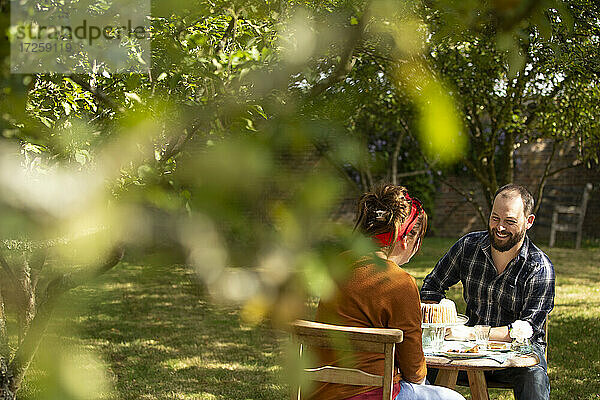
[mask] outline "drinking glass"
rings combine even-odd
[[[445,334],[445,327],[427,327],[423,329],[423,337],[422,341],[424,350],[432,352],[438,352],[442,350]]]
[[[477,345],[478,345],[480,349],[485,350],[488,348],[489,337],[491,328],[489,325],[475,325],[475,328],[474,326],[476,340],[475,341]]]
[[[434,330],[432,342],[432,348],[436,351],[440,351],[442,350],[445,334],[446,328],[444,327],[435,327]]]

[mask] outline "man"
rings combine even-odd
[[[541,360],[537,366],[526,368],[512,368],[486,373],[487,378],[512,384],[516,400],[549,399],[550,388],[545,357],[545,340],[544,323],[554,304],[555,282],[553,265],[545,254],[531,242],[525,232],[533,225],[535,217],[532,213],[533,199],[530,193],[521,185],[509,184],[502,187],[496,192],[487,231],[475,232],[465,235],[438,262],[431,273],[425,278],[421,291],[422,302],[439,302],[444,296],[449,287],[461,281],[463,285],[463,294],[467,304],[466,313],[469,319],[467,325],[485,324],[493,327],[490,334],[490,340],[510,341],[509,329],[513,322],[520,320],[528,322],[533,329],[532,348]]]

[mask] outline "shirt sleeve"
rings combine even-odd
[[[445,297],[446,291],[452,286],[456,284],[460,281],[460,266],[463,254],[465,238],[462,238],[450,248],[450,249],[437,263],[433,270],[425,277],[421,291],[421,299],[427,301],[433,301],[438,302]]]
[[[424,379],[427,373],[426,363],[422,347],[422,337],[420,300],[418,288],[416,282],[412,276],[409,277],[402,286],[402,301],[395,304],[395,308],[392,319],[390,321],[390,327],[396,327],[403,330],[403,341],[396,345],[396,356],[397,364],[401,372],[403,379],[414,383],[418,383]]]
[[[549,260],[545,260],[525,284],[525,301],[519,318],[530,323],[533,329],[533,339],[536,340],[542,338],[544,334],[544,326],[545,320],[549,312],[553,309],[555,292],[555,279],[553,267]]]

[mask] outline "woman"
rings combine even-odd
[[[321,299],[316,314],[316,321],[335,324],[362,327],[398,328],[404,332],[404,341],[396,345],[396,364],[398,370],[394,380],[394,399],[436,399],[453,400],[464,399],[461,395],[447,388],[423,385],[427,371],[422,345],[421,317],[419,291],[414,278],[398,266],[408,262],[419,249],[427,227],[427,215],[419,201],[409,195],[403,186],[383,185],[371,193],[364,194],[359,200],[356,227],[364,234],[374,239],[380,249],[372,256],[355,260],[350,278],[339,283],[336,292],[327,299]],[[318,357],[328,365],[351,366],[373,374],[382,374],[384,366],[383,355],[368,353],[341,354],[333,351],[319,350]],[[381,398],[382,389],[338,384],[320,383],[310,397],[314,400],[368,400]],[[383,259],[384,267],[374,261],[374,256]]]

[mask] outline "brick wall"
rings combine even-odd
[[[529,233],[534,240],[547,243],[548,239],[552,212],[555,202],[549,197],[550,189],[557,189],[560,194],[558,201],[578,204],[586,183],[591,182],[594,186],[588,205],[583,231],[584,240],[588,238],[600,238],[600,232],[597,228],[600,224],[600,167],[589,169],[583,166],[568,169],[548,179],[544,197],[535,222]],[[432,224],[436,236],[456,237],[471,231],[485,228],[472,205],[446,185],[442,184],[438,189],[436,200],[436,217]],[[535,197],[539,178],[542,176],[546,161],[551,153],[551,145],[547,142],[539,141],[534,143],[523,145],[517,151],[515,155],[515,183],[521,184],[529,189]],[[448,180],[453,185],[465,190],[474,192],[474,197],[481,201],[482,197],[478,182],[465,178],[466,174],[452,177]],[[570,145],[563,148],[555,154],[552,170],[568,165],[575,159],[575,146]],[[573,240],[575,234],[561,233],[557,238],[560,244],[561,237]],[[490,211],[484,210],[486,218]]]
[[[443,184],[438,189],[435,202],[435,216],[432,222],[432,230],[436,236],[449,237],[457,237],[473,231],[486,229],[472,204],[447,185]],[[473,191],[473,198],[480,204],[484,204],[483,197],[479,184],[474,180],[468,179],[466,173],[463,177],[456,176],[448,178],[448,182],[454,187],[467,192]],[[484,215],[487,215],[487,210],[484,210]]]

